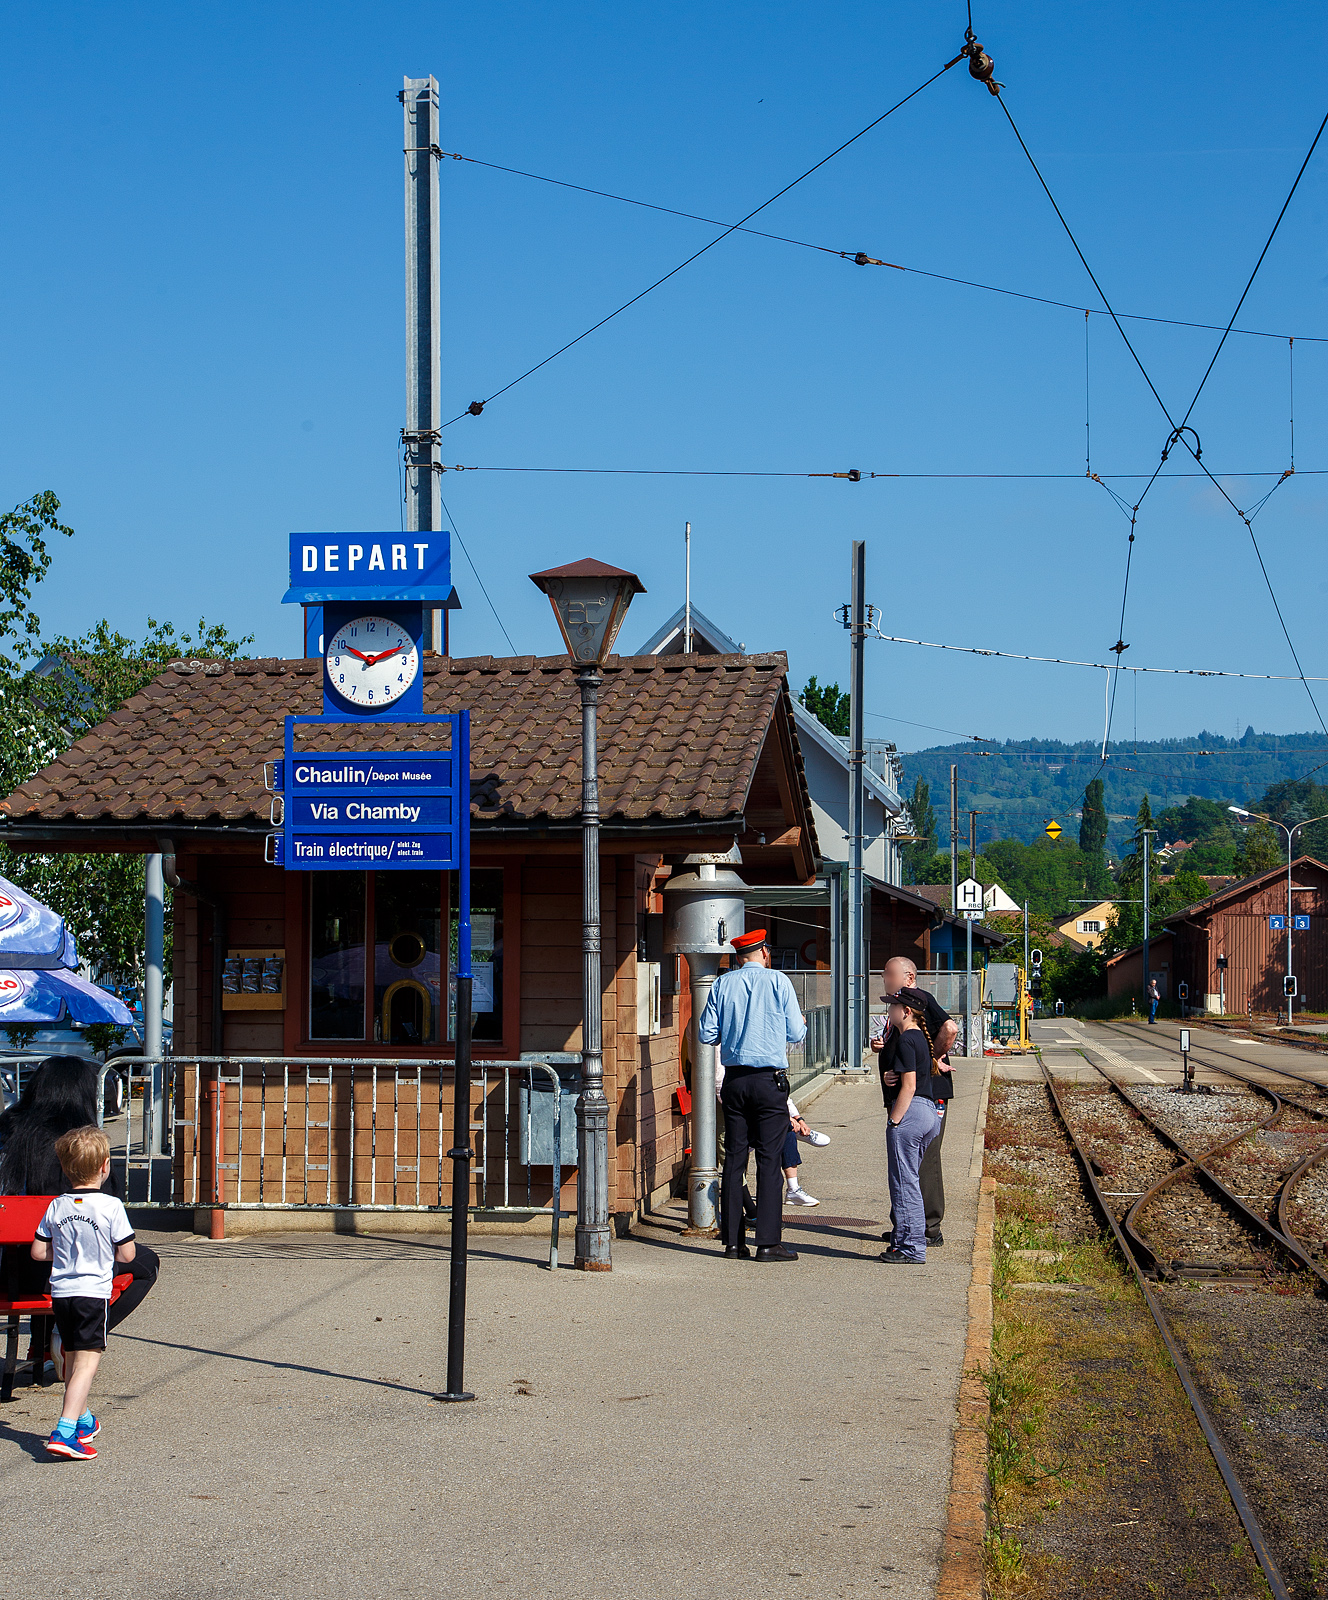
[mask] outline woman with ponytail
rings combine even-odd
[[[923,1157],[941,1128],[931,1040],[926,1024],[927,996],[915,988],[902,988],[890,998],[889,1022],[899,1035],[894,1070],[898,1076],[898,1090],[888,1111],[887,1143],[890,1191],[895,1230],[893,1243],[882,1253],[880,1260],[890,1264],[924,1264],[926,1259],[926,1218],[919,1173]]]

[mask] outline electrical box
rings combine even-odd
[[[638,959],[646,962],[658,964],[663,962],[665,953],[664,944],[665,917],[663,913],[646,912],[641,916],[638,946]]]
[[[638,961],[636,969],[637,1033],[640,1038],[659,1034],[661,1030],[660,1010],[661,986],[661,967],[659,963]]]
[[[554,1086],[544,1073],[533,1073],[521,1076],[518,1100],[519,1129],[518,1158],[521,1164],[530,1166],[551,1165],[553,1157]],[[560,1072],[560,1161],[564,1170],[576,1167],[578,1162],[576,1101],[581,1091],[582,1080],[579,1072]]]

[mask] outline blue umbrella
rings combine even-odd
[[[64,966],[76,969],[78,962],[63,918],[23,890],[0,877],[0,966],[22,969],[49,969]]]
[[[61,916],[18,887],[0,877],[0,1028],[7,1024],[56,1022],[66,1015],[76,1022],[108,1022],[132,1027],[135,1016],[117,997],[79,976],[76,945]]]
[[[44,970],[22,969],[0,970],[0,1027],[22,1023],[48,1024],[58,1021],[66,1014],[74,1021],[83,1023],[108,1022],[124,1026],[134,1025],[134,1014],[114,995],[64,967]]]

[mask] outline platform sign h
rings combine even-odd
[[[966,913],[983,911],[984,905],[984,887],[976,878],[968,877],[958,883],[956,891],[956,910]]]

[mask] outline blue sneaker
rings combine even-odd
[[[91,1440],[98,1436],[101,1430],[99,1419],[94,1414],[90,1427],[80,1421],[76,1427],[76,1436],[79,1441],[86,1442]]]
[[[77,1433],[68,1439],[57,1431],[50,1436],[45,1447],[47,1452],[53,1455],[73,1460],[90,1460],[96,1458],[98,1453],[86,1439],[79,1437]]]

